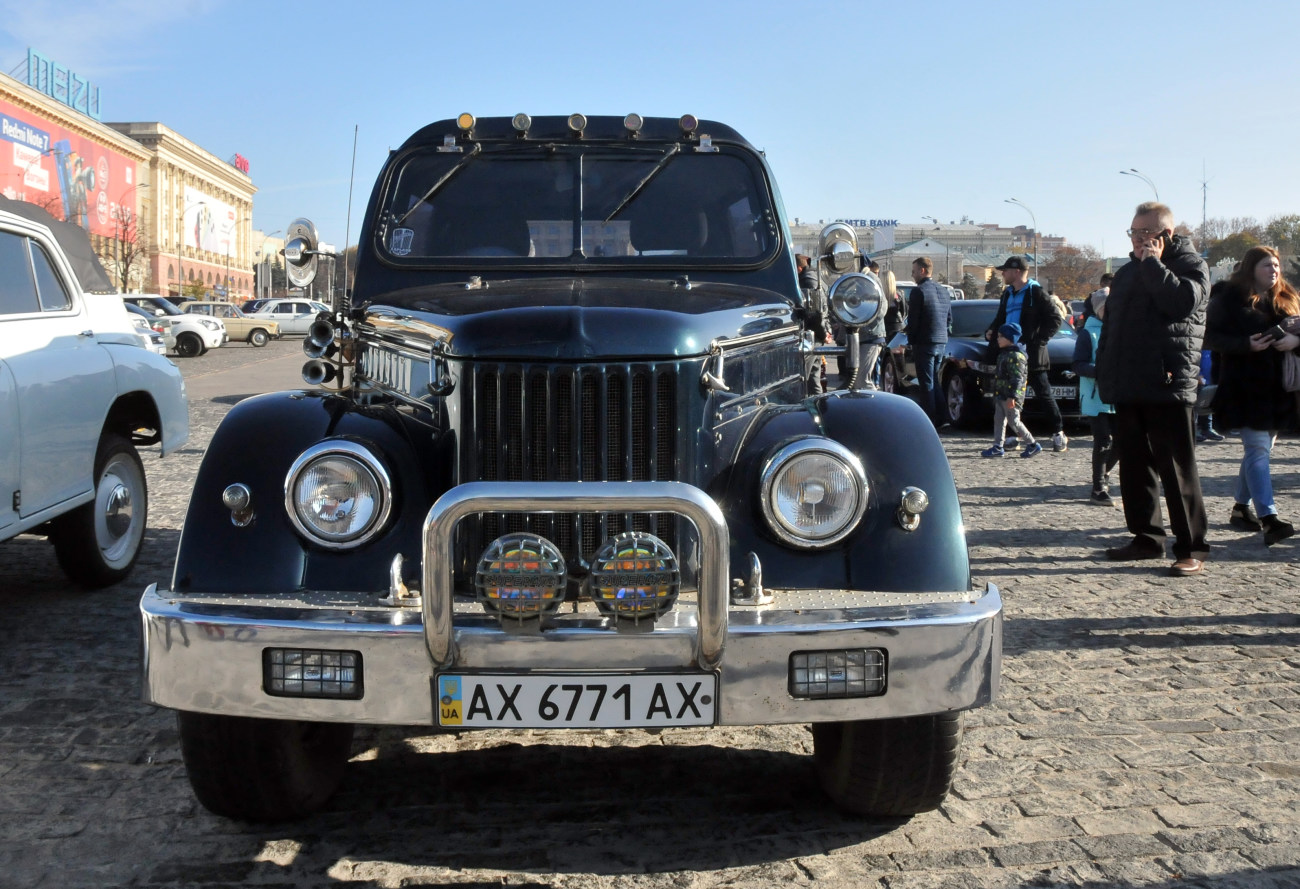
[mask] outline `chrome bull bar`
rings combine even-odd
[[[699,488],[680,482],[518,482],[472,482],[457,486],[440,497],[431,508],[423,525],[422,604],[426,644],[434,665],[450,668],[456,661],[453,621],[453,542],[456,525],[467,516],[488,512],[671,512],[693,522],[699,535],[701,568],[698,599],[698,625],[694,654],[700,669],[715,669],[721,661],[728,628],[729,586],[729,543],[726,522],[716,502]]]

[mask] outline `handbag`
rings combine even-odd
[[[1300,392],[1300,355],[1295,351],[1283,352],[1282,377],[1283,388],[1289,392]]]

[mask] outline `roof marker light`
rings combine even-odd
[[[639,135],[640,131],[644,125],[644,121],[641,115],[635,113],[631,113],[626,116],[624,120],[624,127],[633,135]]]
[[[467,133],[475,126],[475,117],[471,114],[467,112],[459,115],[457,119],[457,124],[459,128]]]
[[[679,125],[683,133],[687,135],[691,134],[697,129],[699,122],[697,118],[693,115],[688,114],[682,116],[679,120]]]
[[[581,135],[588,123],[587,119],[584,114],[576,113],[570,115],[567,120],[569,128],[576,134]]]
[[[526,134],[531,125],[531,118],[526,113],[517,113],[512,119],[512,124],[515,130],[521,134]]]

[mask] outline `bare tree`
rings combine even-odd
[[[1093,247],[1086,245],[1076,247],[1067,245],[1057,249],[1051,260],[1042,266],[1042,276],[1051,283],[1051,290],[1062,299],[1082,299],[1096,287],[1101,274],[1105,269],[1105,263],[1099,252]]]
[[[132,278],[132,272],[145,264],[147,253],[144,245],[148,242],[140,217],[128,208],[120,208],[115,221],[115,254],[113,261],[116,268],[120,292],[127,292]],[[136,271],[135,277],[141,277],[140,271]]]

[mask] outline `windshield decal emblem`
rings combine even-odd
[[[396,228],[391,232],[389,249],[392,254],[396,256],[405,256],[410,254],[414,235],[414,230],[406,228]]]

